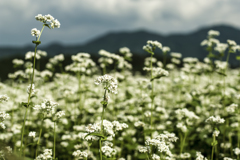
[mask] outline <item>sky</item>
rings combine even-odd
[[[36,40],[31,35],[31,29],[34,28],[41,30],[42,26],[41,22],[35,20],[35,15],[40,14],[46,15],[50,14],[61,23],[60,28],[49,30],[51,29],[45,28],[40,39],[43,45],[49,45],[50,43],[57,42],[68,45],[75,44],[84,44],[97,37],[102,36],[110,32],[114,32],[144,30],[165,35],[177,33],[189,33],[195,31],[200,28],[221,24],[226,24],[240,29],[240,0],[37,0],[0,0],[0,46],[18,46],[31,45],[32,40]]]

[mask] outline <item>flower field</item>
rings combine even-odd
[[[8,75],[9,79],[0,83],[0,159],[7,160],[18,159],[35,160],[71,160],[75,159],[94,160],[177,160],[183,159],[210,160],[228,160],[239,159],[240,151],[240,72],[239,68],[230,69],[229,56],[235,56],[238,61],[240,57],[235,55],[240,51],[240,47],[234,40],[228,40],[225,44],[216,38],[221,34],[217,31],[210,30],[200,45],[205,48],[209,54],[202,62],[196,58],[188,57],[183,58],[180,53],[171,52],[170,48],[157,41],[148,40],[143,48],[150,55],[145,60],[143,70],[146,74],[132,73],[132,55],[131,50],[125,47],[119,49],[120,55],[103,50],[99,51],[100,57],[96,63],[91,59],[91,55],[87,53],[77,53],[71,57],[72,63],[63,67],[64,55],[60,54],[50,58],[45,70],[38,70],[38,60],[47,55],[47,53],[36,48],[41,44],[40,38],[44,28],[54,29],[60,27],[60,22],[49,15],[39,15],[34,18],[44,24],[42,30],[32,29],[31,33],[36,39],[33,43],[35,50],[27,52],[24,59],[13,59],[13,66],[16,71]],[[155,58],[155,51],[161,51],[163,55],[162,61]],[[171,63],[167,63],[167,57],[171,57]]]

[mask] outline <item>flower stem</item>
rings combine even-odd
[[[56,131],[55,133],[56,126],[56,122],[54,122],[54,146],[53,159],[55,159],[55,151],[56,137]]]

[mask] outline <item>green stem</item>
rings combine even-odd
[[[55,131],[56,127],[56,122],[54,122],[54,146],[53,159],[55,159],[55,149],[56,139],[56,135]]]
[[[153,118],[152,113],[153,115],[154,103],[154,97],[153,93],[154,91],[153,90],[154,86],[154,82],[152,79],[151,97],[151,110],[150,125],[151,130],[152,128]],[[152,64],[153,52],[151,55],[151,61],[150,65],[151,71],[151,80],[153,77],[153,69]],[[152,139],[152,135],[151,133],[151,137]]]
[[[28,108],[29,108],[30,100],[32,92],[32,87],[34,79],[35,68],[36,62],[36,53],[38,44],[36,44],[35,49],[34,55],[34,59],[33,70],[31,79],[30,90],[28,98],[27,108],[25,112],[23,125],[22,126],[21,141],[20,154],[22,154],[23,150],[22,148],[23,144],[24,133],[26,120],[27,116]],[[40,37],[45,26],[43,26],[43,27],[40,34],[38,38],[38,42],[40,38]]]
[[[212,146],[213,144],[212,149],[211,160],[213,160],[214,153],[215,143],[215,136],[213,136],[213,142]]]
[[[187,132],[185,132],[184,135],[181,145],[180,154],[183,152],[184,147],[187,134]]]
[[[36,148],[35,157],[37,157],[38,153],[38,147],[40,142],[42,131],[43,124],[43,120],[42,118],[41,125],[40,132],[37,144]]]

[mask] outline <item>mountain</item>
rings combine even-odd
[[[145,45],[147,40],[156,40],[160,42],[165,46],[169,46],[172,52],[178,52],[182,53],[183,57],[196,57],[202,60],[207,54],[203,47],[200,46],[201,41],[206,38],[207,32],[211,29],[215,30],[220,31],[220,36],[217,38],[222,42],[226,42],[227,39],[231,39],[237,41],[235,42],[240,43],[240,30],[235,28],[231,26],[222,25],[215,26],[202,28],[197,31],[191,33],[185,34],[175,34],[164,36],[160,34],[149,32],[150,31],[141,30],[133,32],[113,32],[97,38],[83,45],[66,45],[58,43],[53,43],[47,46],[43,47],[39,44],[39,49],[47,51],[49,56],[51,56],[62,53],[66,55],[73,54],[80,52],[87,52],[97,56],[100,49],[104,49],[110,52],[118,52],[119,48],[127,46],[133,53],[138,54],[146,54],[142,49],[143,45]],[[28,51],[34,51],[34,47],[32,44],[31,46],[17,47],[19,48],[9,47],[0,47],[0,59],[5,58],[11,56],[22,56]]]

